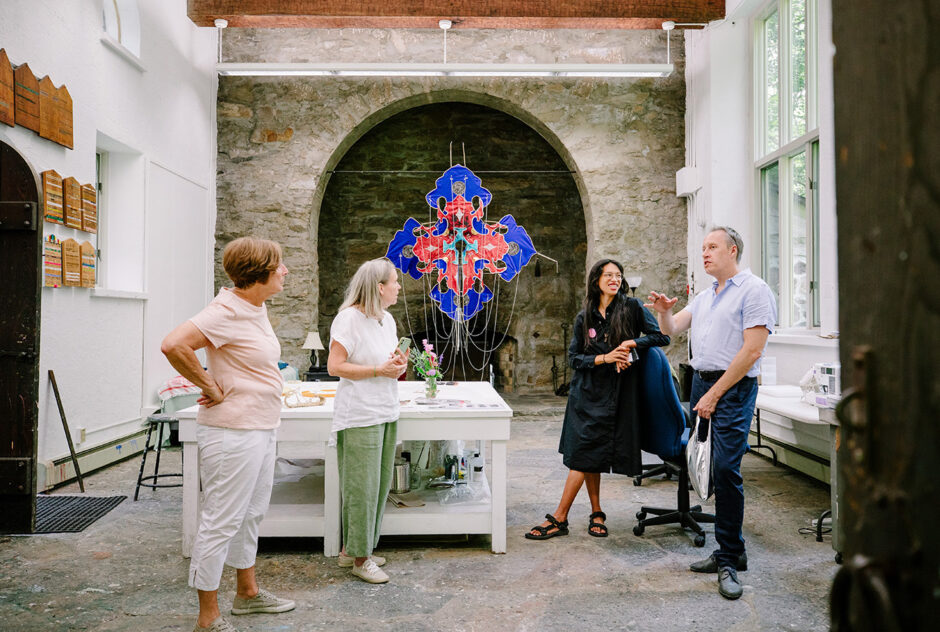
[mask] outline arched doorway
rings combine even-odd
[[[468,102],[444,102],[414,107],[385,119],[360,137],[336,164],[323,195],[319,214],[318,239],[319,290],[318,305],[320,322],[325,328],[336,314],[347,281],[361,262],[384,255],[389,240],[409,216],[427,222],[428,208],[423,198],[453,159],[475,171],[493,195],[489,218],[512,214],[528,232],[538,250],[559,261],[558,268],[543,259],[536,268],[535,260],[509,285],[486,277],[498,296],[489,312],[470,324],[478,340],[514,341],[511,365],[494,354],[486,361],[498,371],[501,385],[512,384],[521,389],[551,387],[552,356],[564,363],[565,337],[563,326],[573,321],[583,290],[586,245],[584,212],[575,180],[562,158],[543,137],[519,119],[494,108]],[[403,336],[434,331],[434,309],[424,282],[405,278],[400,302],[392,310]],[[456,379],[488,378],[488,367],[477,364],[486,358],[478,357],[461,365],[454,362]]]
[[[27,163],[12,146],[0,141],[0,278],[4,279],[3,290],[0,294],[0,379],[0,533],[32,533],[35,517],[37,427],[38,417],[38,394],[42,216],[37,178]]]

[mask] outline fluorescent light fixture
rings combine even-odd
[[[411,63],[388,64],[376,63],[338,63],[334,64],[312,63],[239,63],[223,62],[216,65],[218,74],[224,76],[304,76],[417,77],[432,76],[455,77],[666,77],[674,72],[674,64],[523,64]]]

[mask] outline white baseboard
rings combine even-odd
[[[140,429],[128,435],[90,449],[77,452],[76,456],[83,476],[102,468],[140,453],[143,449],[146,438],[146,429]],[[65,457],[41,463],[38,469],[37,491],[42,492],[76,479],[74,466],[70,457]]]

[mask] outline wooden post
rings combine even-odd
[[[55,397],[67,442],[71,458],[77,477],[81,492],[85,492],[84,484],[76,455],[69,428],[67,423],[66,416],[53,370],[49,369],[48,373]]]

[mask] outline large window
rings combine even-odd
[[[98,259],[97,285],[99,289],[127,292],[144,292],[145,216],[144,212],[146,183],[145,159],[141,153],[98,131],[96,152],[98,200],[98,233],[97,237]]]
[[[135,57],[140,57],[140,26],[138,0],[102,0],[102,26],[110,41],[117,44]]]
[[[755,167],[758,184],[762,241],[762,275],[776,296],[778,304],[778,326],[785,328],[819,327],[819,297],[818,138],[819,134],[816,117],[815,52],[816,0],[772,0],[755,22],[755,122]]]

